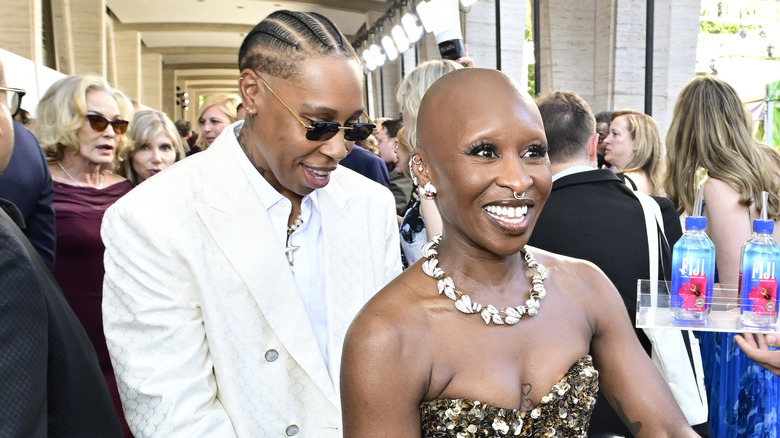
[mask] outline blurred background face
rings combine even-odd
[[[176,158],[176,154],[172,140],[165,132],[160,132],[147,144],[141,145],[133,154],[131,159],[133,169],[138,177],[138,183],[142,182],[174,163]]]
[[[227,115],[216,105],[212,105],[204,111],[199,121],[201,134],[205,139],[208,145],[210,146],[223,129],[231,123]]]
[[[604,142],[609,133],[609,129],[610,125],[605,122],[599,122],[596,127],[597,134],[598,136],[598,140],[597,153],[602,156],[605,154],[605,150],[606,146]]]
[[[632,138],[628,121],[627,116],[618,116],[611,122],[609,134],[604,140],[605,148],[604,159],[619,169],[624,169],[634,158],[636,151],[636,147]]]
[[[379,132],[375,135],[380,156],[385,163],[393,165],[399,162],[399,158],[396,149],[396,139],[389,136],[385,128],[381,126],[378,130]]]
[[[89,162],[97,164],[109,164],[113,162],[120,136],[109,123],[103,131],[96,131],[85,117],[83,124],[76,134],[79,144],[79,156]],[[114,98],[107,92],[100,90],[91,90],[85,95],[87,114],[93,114],[101,116],[111,121],[121,119],[118,106]]]

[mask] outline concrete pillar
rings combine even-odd
[[[106,75],[106,33],[105,28],[106,16],[105,12],[106,8],[105,0],[51,0],[53,18],[54,38],[56,57],[56,69],[66,74],[78,74],[95,73],[99,75]]]
[[[114,38],[115,52],[111,54],[115,58],[116,68],[117,82],[115,86],[124,92],[130,98],[138,100],[142,100],[141,63],[141,43],[140,34],[136,31],[120,31],[114,33]]]
[[[468,46],[469,55],[474,59],[475,66],[483,68],[497,68],[498,63],[496,49],[496,29],[495,0],[479,0],[473,4],[465,15],[464,37],[464,41]],[[514,21],[511,26],[516,26],[522,29],[525,26],[520,23]],[[505,28],[505,23],[502,22],[502,34]],[[503,2],[501,5],[503,9],[508,2]],[[519,0],[519,3],[524,3],[524,0]]]
[[[42,47],[42,22],[40,1],[34,0],[0,0],[0,11],[4,11],[0,15],[0,47],[11,52],[41,64],[43,64]]]
[[[142,90],[142,94],[140,100],[142,104],[161,111],[163,107],[162,103],[163,99],[162,94],[163,78],[162,55],[155,53],[143,53],[141,57],[142,65],[142,74],[141,78]]]
[[[576,9],[564,0],[551,0],[541,3],[540,31],[541,56],[541,93],[557,90],[575,91],[589,102],[594,112],[627,108],[643,111],[645,95],[646,0],[585,0],[577,3]],[[653,114],[664,136],[675,97],[682,85],[695,74],[696,43],[698,38],[700,0],[657,0],[655,4],[653,87]]]

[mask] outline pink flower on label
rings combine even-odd
[[[688,276],[688,282],[683,283],[678,290],[678,294],[683,301],[682,308],[687,311],[705,311],[706,295],[706,288],[707,282],[706,275],[702,274]]]
[[[760,314],[773,313],[775,312],[775,307],[777,280],[775,279],[768,279],[764,280],[760,280],[759,285],[752,288],[749,294],[749,299],[754,303],[752,311],[755,312],[760,312]]]

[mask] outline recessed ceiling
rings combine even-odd
[[[119,30],[135,30],[139,32],[145,52],[161,53],[164,66],[186,66],[190,68],[226,68],[235,65],[238,49],[246,33],[260,21],[274,11],[281,9],[320,13],[332,19],[348,38],[356,34],[374,18],[380,15],[392,5],[392,0],[319,0],[297,1],[237,0],[106,0],[106,6],[116,20],[114,27]]]

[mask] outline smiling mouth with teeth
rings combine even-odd
[[[522,218],[526,215],[528,207],[527,205],[516,207],[499,206],[495,205],[491,205],[484,207],[485,211],[494,216],[501,219],[506,218]]]

